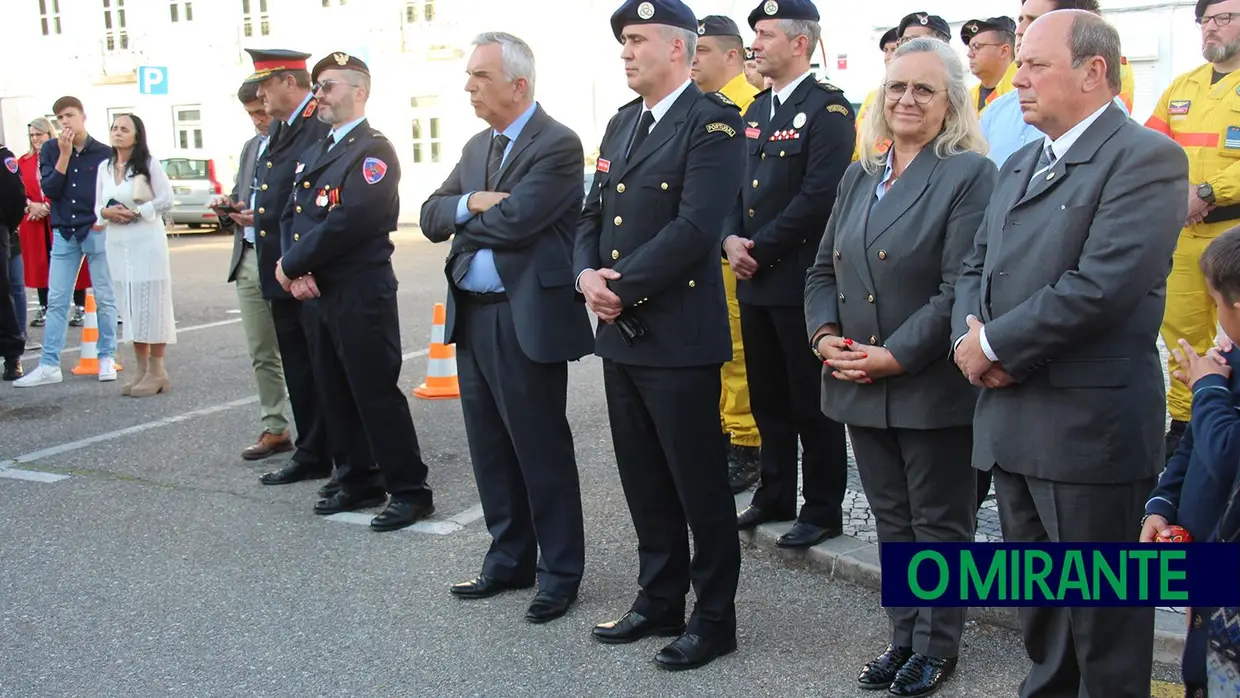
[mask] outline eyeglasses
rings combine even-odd
[[[324,94],[328,94],[338,85],[343,85],[351,87],[356,87],[358,86],[345,81],[329,80],[324,80],[317,85],[317,90],[322,92]]]
[[[943,92],[947,90],[938,90],[927,85],[918,83],[896,82],[883,83],[886,99],[893,101],[900,101],[911,90],[914,101],[919,104],[928,104],[938,92]]]
[[[998,47],[1006,44],[1000,43],[974,42],[968,45],[968,51],[971,53],[975,53],[980,52],[983,48],[991,46]]]
[[[1229,12],[1225,12],[1209,16],[1197,18],[1197,22],[1200,26],[1204,27],[1212,21],[1220,28],[1229,25],[1233,19],[1240,13]]]

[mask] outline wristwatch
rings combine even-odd
[[[1215,195],[1212,186],[1208,183],[1201,183],[1196,190],[1197,196],[1206,203],[1211,204],[1215,204]]]

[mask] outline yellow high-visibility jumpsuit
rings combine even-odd
[[[761,443],[760,435],[751,411],[740,322],[740,310],[736,295],[737,279],[728,261],[721,257],[723,279],[729,314],[733,351],[732,360],[723,364],[721,371],[722,387],[720,401],[721,424],[724,433],[730,434],[731,442],[737,446],[759,447]],[[724,85],[720,92],[741,107],[742,115],[753,101],[758,89],[749,84],[743,72]]]
[[[1215,194],[1215,208],[1203,222],[1185,227],[1181,232],[1167,284],[1165,313],[1161,329],[1162,339],[1169,349],[1174,349],[1179,339],[1186,339],[1199,354],[1204,354],[1215,341],[1218,311],[1208,293],[1204,276],[1199,267],[1200,256],[1211,241],[1223,232],[1240,223],[1240,72],[1234,73],[1212,85],[1213,65],[1206,64],[1175,79],[1162,95],[1146,125],[1169,136],[1183,147],[1189,162],[1189,177],[1184,194],[1187,198],[1189,187],[1209,182]],[[1172,379],[1168,393],[1168,409],[1172,419],[1185,422],[1190,421],[1192,396],[1190,390]],[[1172,359],[1170,369],[1178,368]]]
[[[1119,96],[1130,114],[1132,113],[1135,87],[1133,72],[1125,57],[1120,58],[1121,87]],[[996,92],[1004,93],[1013,90],[1012,80],[1017,69],[1016,63],[1012,63],[996,88]],[[976,104],[976,92],[973,97]]]
[[[974,107],[979,115],[983,109],[996,99],[1015,88],[1011,84],[1011,79],[1015,72],[1016,66],[1014,62],[1010,63],[1001,79],[996,85],[994,89],[987,97],[983,106],[978,108],[978,104],[981,88],[982,87],[980,82],[974,85],[970,91],[970,102]]]
[[[863,134],[863,121],[868,111],[872,108],[880,93],[880,89],[875,89],[868,94],[864,100],[861,106],[857,111],[855,123],[857,132],[855,149],[851,160],[855,162],[859,159],[860,153],[861,141]],[[878,144],[878,148],[880,152],[885,152],[890,145],[887,141]]]

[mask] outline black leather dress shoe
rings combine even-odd
[[[340,491],[340,484],[335,474],[333,474],[329,480],[318,490],[318,496],[324,499],[328,498]]]
[[[294,461],[290,461],[283,467],[276,471],[266,473],[260,476],[260,482],[265,485],[285,485],[312,479],[321,479],[330,477],[332,469],[319,466],[310,466]]]
[[[600,624],[594,627],[592,631],[594,638],[601,643],[610,644],[627,644],[650,636],[673,637],[681,635],[685,628],[682,611],[679,617],[671,617],[663,619],[650,619],[634,611],[629,611],[621,619]]]
[[[330,497],[322,499],[314,505],[314,512],[319,515],[328,515],[361,509],[377,507],[383,504],[386,499],[386,493],[381,490],[374,490],[355,493],[340,491]]]
[[[900,670],[913,654],[911,647],[897,647],[893,645],[889,645],[884,652],[864,666],[857,680],[859,688],[866,690],[881,690],[889,688]]]
[[[691,633],[685,633],[657,653],[655,660],[662,668],[673,671],[693,669],[706,665],[718,657],[726,655],[736,650],[737,646],[735,635],[720,639],[710,639]]]
[[[500,581],[488,575],[481,574],[471,580],[452,585],[449,590],[452,595],[465,599],[482,599],[494,596],[505,591],[529,588],[533,586],[533,582],[516,584]]]
[[[958,662],[958,658],[937,658],[915,653],[898,672],[889,689],[889,694],[906,698],[930,695],[939,689],[944,682],[951,676]]]
[[[811,547],[828,539],[842,535],[842,530],[822,527],[798,521],[784,534],[777,539],[776,546],[784,548],[806,548]]]
[[[383,532],[397,530],[405,528],[433,514],[435,510],[433,504],[393,498],[388,503],[387,507],[371,521],[370,526],[373,531]]]
[[[14,358],[5,358],[2,381],[16,381],[24,375],[24,370],[19,356]]]
[[[738,529],[742,530],[755,527],[765,522],[793,520],[794,516],[780,517],[771,512],[762,509],[751,504],[739,512],[737,518]]]
[[[535,596],[530,605],[525,616],[526,620],[532,623],[544,623],[554,620],[563,616],[575,600],[575,596],[568,597],[546,591],[539,591]]]

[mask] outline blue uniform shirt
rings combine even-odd
[[[488,292],[503,292],[504,288],[495,265],[493,253],[490,249],[483,248],[478,250],[470,263],[468,271],[458,286],[462,290],[481,293]],[[505,162],[520,134],[536,110],[536,103],[532,105],[501,133],[509,139],[500,163]],[[458,225],[465,223],[474,215],[469,212],[467,204],[469,197],[473,192],[466,192],[459,200],[455,220]],[[492,138],[500,134],[492,129]]]
[[[1029,143],[1044,138],[1044,134],[1024,121],[1017,90],[1013,90],[999,97],[981,113],[981,128],[989,146],[988,156],[1000,169],[1011,155]],[[1114,102],[1127,112],[1127,108],[1120,99],[1116,98]]]
[[[332,145],[327,149],[330,151],[337,144],[351,131],[359,124],[367,118],[363,116],[330,131],[330,135],[332,138]]]

